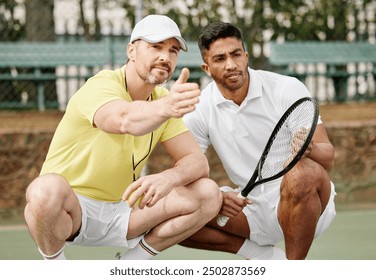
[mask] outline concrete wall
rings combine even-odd
[[[376,120],[369,121],[355,121],[343,123],[332,123],[326,124],[331,141],[336,149],[335,160],[335,165],[330,175],[336,186],[338,195],[337,202],[354,203],[362,202],[369,203],[376,203]]]

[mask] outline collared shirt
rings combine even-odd
[[[41,171],[41,175],[48,173],[55,173],[63,176],[77,193],[97,200],[114,202],[120,200],[125,190],[133,181],[133,174],[132,155],[134,155],[134,162],[139,164],[135,171],[137,178],[151,153],[148,153],[152,138],[151,150],[155,147],[157,143],[166,141],[188,130],[181,119],[172,118],[166,121],[153,131],[153,139],[150,134],[138,136],[127,134],[115,134],[107,133],[94,126],[93,121],[95,112],[103,105],[113,100],[124,100],[132,103],[132,99],[125,86],[124,67],[116,70],[103,70],[86,82],[73,96],[70,100],[63,118],[57,128]],[[168,90],[157,86],[152,93],[153,101],[168,95]]]
[[[255,168],[272,131],[282,115],[295,101],[310,94],[304,84],[295,78],[290,77],[266,71],[249,69],[250,85],[245,100],[239,105],[223,97],[214,81],[209,84],[202,92],[200,99],[200,103],[196,106],[196,110],[186,115],[184,120],[189,129],[193,134],[204,152],[212,145],[220,159],[231,181],[242,188],[246,185]]]

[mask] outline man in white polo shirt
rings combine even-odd
[[[181,243],[182,245],[202,249],[227,251],[247,258],[262,259],[282,259],[286,258],[274,245],[281,241],[285,241],[287,259],[304,259],[307,255],[314,238],[328,228],[335,216],[334,198],[335,191],[328,174],[333,165],[334,149],[328,138],[325,127],[320,120],[311,143],[306,153],[296,166],[284,177],[256,187],[244,201],[236,196],[246,184],[256,166],[265,145],[274,127],[287,108],[297,100],[310,94],[304,84],[294,78],[270,72],[253,70],[248,67],[248,54],[245,50],[240,30],[232,24],[219,22],[210,24],[203,29],[199,38],[199,46],[203,60],[202,69],[214,80],[203,91],[195,110],[184,117],[186,124],[195,137],[204,152],[212,144],[230,179],[239,188],[235,189],[227,187],[222,188],[224,199],[220,214],[231,218],[224,227],[218,226],[215,219],[193,236]]]

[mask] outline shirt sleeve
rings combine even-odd
[[[284,105],[284,109],[285,111],[295,102],[300,99],[304,97],[312,97],[312,96],[305,84],[299,80],[295,78],[293,78],[289,80],[290,81],[286,84],[285,93],[285,100],[287,101]],[[322,122],[320,115],[318,119],[318,124],[319,124],[323,123]]]
[[[125,89],[114,79],[103,73],[89,79],[81,89],[72,97],[73,102],[75,103],[76,109],[82,117],[86,119],[93,125],[94,117],[95,114],[98,109],[105,104],[111,101],[121,99],[125,100]]]
[[[203,103],[199,103],[195,111],[185,115],[183,119],[186,125],[195,138],[199,145],[203,153],[204,152],[205,153],[210,145],[211,145],[208,128],[209,126],[208,122],[209,120],[209,116],[204,117],[206,116],[203,114],[203,106],[199,106]]]

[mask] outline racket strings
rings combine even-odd
[[[279,127],[278,130],[268,148],[268,152],[264,154],[263,162],[259,167],[259,179],[271,177],[281,172],[298,156],[301,149],[305,144],[313,125],[315,116],[314,112],[315,110],[315,104],[310,101],[306,101],[301,103],[290,112],[286,117]]]

